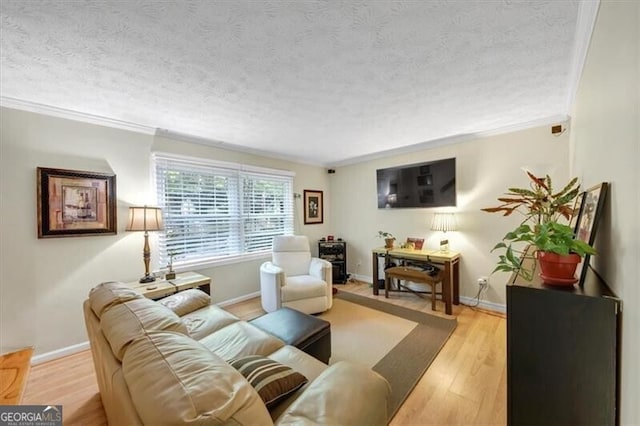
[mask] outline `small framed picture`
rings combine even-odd
[[[406,241],[408,245],[409,244],[413,244],[416,251],[417,250],[422,250],[424,242],[424,239],[422,238],[418,238],[408,237]]]
[[[583,193],[579,216],[576,225],[575,238],[584,242],[592,246],[595,242],[597,227],[600,218],[604,207],[604,202],[607,195],[608,183],[604,182],[587,190]],[[577,267],[580,272],[579,285],[583,285],[590,259],[590,255],[585,255],[581,264]]]
[[[570,227],[574,230],[574,234],[577,235],[578,231],[578,220],[580,216],[581,210],[582,205],[585,194],[585,192],[581,192],[576,198],[571,217],[569,224]]]
[[[47,238],[98,235],[112,235],[117,233],[116,202],[116,178],[114,174],[45,168],[37,167],[37,204],[38,238]]]
[[[304,224],[323,224],[323,191],[315,190],[304,190]]]

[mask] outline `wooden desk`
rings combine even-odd
[[[372,250],[373,280],[373,295],[379,295],[379,276],[378,272],[379,264],[378,260],[380,256],[384,256],[389,255],[392,259],[421,261],[439,265],[443,265],[444,272],[443,276],[442,289],[443,297],[445,304],[445,313],[451,315],[452,313],[452,304],[459,305],[459,264],[461,256],[459,252],[450,251],[446,253],[436,250],[418,250],[394,248],[395,249],[388,249],[381,247]]]
[[[176,278],[169,280],[158,280],[148,283],[139,283],[138,281],[126,283],[126,285],[148,298],[155,300],[185,290],[195,288],[199,288],[210,295],[210,286],[211,280],[209,277],[193,272],[185,272],[177,274]]]

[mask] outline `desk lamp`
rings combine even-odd
[[[457,225],[454,213],[435,213],[432,221],[431,230],[436,231],[443,231],[443,236],[440,242],[440,251],[444,253],[449,253],[449,242],[446,236],[446,231],[453,231],[457,230]]]
[[[130,207],[126,231],[144,231],[144,240],[143,259],[145,267],[145,275],[138,281],[141,283],[147,283],[155,281],[155,277],[149,273],[150,253],[150,248],[148,240],[148,231],[158,231],[163,229],[163,223],[161,209],[157,207],[150,207],[146,206],[140,207]]]

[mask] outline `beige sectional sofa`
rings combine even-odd
[[[121,283],[102,283],[93,289],[84,304],[84,314],[101,396],[109,423],[113,425],[225,424],[254,425],[321,424],[378,425],[387,424],[387,402],[390,387],[385,379],[364,366],[343,362],[328,366],[305,353],[210,303],[209,296],[198,290],[187,290],[156,302],[145,298]],[[249,355],[261,355],[287,366],[306,377],[308,382],[275,406],[267,407],[253,385],[228,362]]]

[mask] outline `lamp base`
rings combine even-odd
[[[448,253],[449,251],[449,241],[446,239],[442,239],[440,242],[440,251],[444,253]]]
[[[148,283],[153,282],[157,279],[154,276],[150,275],[146,275],[140,279],[139,282],[142,283]]]

